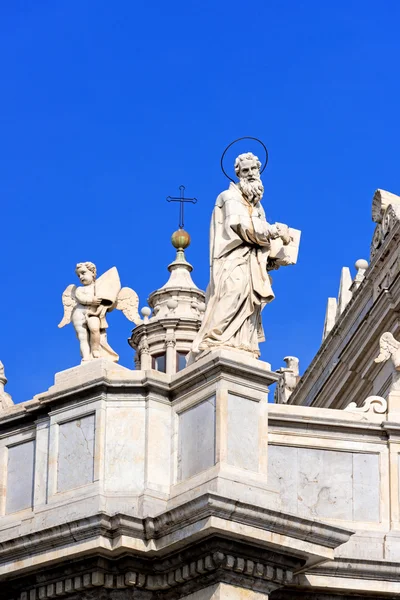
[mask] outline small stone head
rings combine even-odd
[[[238,186],[242,193],[251,203],[255,204],[262,199],[264,189],[260,177],[260,171],[261,163],[257,156],[249,152],[240,155],[236,158],[234,166],[235,168],[235,172],[239,180]]]
[[[91,262],[83,262],[77,264],[75,272],[79,278],[80,282],[84,285],[89,285],[95,282],[97,273],[96,266]]]

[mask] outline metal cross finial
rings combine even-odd
[[[185,198],[184,194],[185,188],[182,184],[179,188],[180,192],[180,197],[174,197],[168,196],[167,199],[168,202],[180,202],[180,211],[179,224],[179,228],[182,229],[184,228],[184,203],[185,203],[189,202],[194,204],[198,203],[196,198]]]

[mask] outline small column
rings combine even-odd
[[[140,370],[150,370],[152,367],[152,361],[150,353],[149,346],[146,334],[141,339],[139,347],[140,363]]]
[[[49,434],[50,420],[47,416],[44,418],[36,421],[36,443],[35,466],[35,479],[34,504],[35,508],[45,505],[47,501],[48,471],[48,462],[49,458],[48,454],[49,446]]]
[[[174,331],[172,328],[167,328],[165,343],[166,347],[166,373],[170,375],[176,373],[176,341]]]

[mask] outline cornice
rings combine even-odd
[[[156,539],[168,535],[182,526],[197,521],[201,518],[215,516],[235,522],[257,527],[280,534],[289,536],[331,548],[335,548],[346,542],[354,532],[337,526],[304,518],[274,510],[228,499],[216,494],[209,493],[186,503],[159,516],[145,521],[146,539]]]
[[[306,573],[344,578],[348,578],[371,579],[385,581],[399,581],[399,563],[391,561],[357,559],[347,558],[338,558],[333,561],[328,561],[323,564],[306,571]]]
[[[110,401],[114,395],[137,395],[146,396],[153,393],[168,399],[170,376],[156,372],[155,376],[150,369],[149,371],[135,371],[132,379],[116,379],[110,380],[105,376],[100,376],[86,382],[82,382],[67,388],[53,386],[46,392],[37,395],[33,402],[19,404],[0,416],[0,428],[12,426],[27,419],[37,419],[44,411],[48,411],[53,405],[58,405],[73,401],[78,402],[91,402],[106,398],[111,393]]]
[[[333,549],[346,542],[354,532],[350,530],[323,522],[302,518],[297,516],[228,499],[216,494],[209,493],[154,517],[142,519],[123,514],[109,515],[102,513],[45,529],[32,533],[15,537],[14,530],[11,538],[0,543],[0,564],[10,560],[17,560],[53,549],[99,537],[115,540],[124,535],[145,541],[143,553],[154,554],[154,547],[147,542],[161,539],[200,521],[213,517],[258,528]],[[190,534],[186,543],[191,543]]]
[[[34,566],[23,576],[13,576],[18,585],[23,586],[19,600],[45,600],[67,595],[95,587],[107,590],[133,588],[151,591],[186,590],[193,591],[218,580],[266,593],[293,583],[295,573],[304,569],[307,553],[302,555],[298,548],[294,551],[283,542],[281,546],[232,539],[225,535],[224,529],[213,526],[207,536],[196,541],[192,537],[190,525],[213,517],[281,534],[282,540],[294,537],[304,542],[332,549],[346,542],[353,532],[337,526],[231,500],[215,494],[207,494],[153,518],[141,519],[122,514],[112,516],[102,513],[0,543],[0,564],[12,559],[18,562],[28,555]],[[157,541],[180,530],[186,530],[187,540],[178,553],[174,551],[157,553]],[[77,545],[88,542],[100,536],[109,540],[107,549],[100,543],[71,561],[71,555],[65,564],[62,548],[69,544]],[[119,542],[124,536],[143,540],[142,550],[120,551]],[[57,551],[57,560],[45,571],[37,556],[47,551]],[[1,584],[3,590],[9,579],[8,573]]]
[[[301,416],[301,420],[297,414],[292,415],[290,414],[274,413],[273,404],[269,407],[268,419],[270,432],[274,434],[280,432],[280,429],[286,432],[289,428],[291,432],[296,432],[300,429],[306,429],[307,436],[318,434],[322,435],[325,431],[329,437],[334,437],[335,434],[347,434],[353,439],[357,436],[366,440],[366,436],[370,436],[372,441],[383,442],[387,442],[387,436],[383,429],[387,423],[382,423],[382,419],[386,417],[382,415],[381,422],[368,420],[366,417],[364,421],[351,420],[351,413],[345,413],[345,416],[350,416],[349,420],[341,419],[342,411],[335,410],[336,416],[332,415],[332,417],[318,416],[318,411],[313,415]]]
[[[144,323],[132,330],[132,334],[128,340],[129,345],[136,350],[141,338],[145,335],[150,336],[150,338],[158,333],[162,334],[162,339],[165,339],[165,330],[173,327],[176,333],[193,332],[194,336],[199,329],[201,324],[201,319],[193,315],[193,318],[187,317],[178,317],[172,316],[158,319]]]

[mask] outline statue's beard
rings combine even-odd
[[[238,186],[243,195],[250,203],[255,204],[261,200],[263,196],[264,188],[260,178],[253,181],[249,181],[243,178],[240,178]]]

